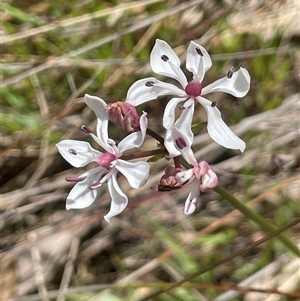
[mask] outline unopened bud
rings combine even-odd
[[[107,110],[109,110],[109,118],[111,122],[121,127],[125,132],[130,133],[136,131],[134,130],[139,128],[139,125],[140,117],[138,114],[135,107],[131,104],[126,102],[122,102],[118,101],[118,102],[108,104],[106,107]]]
[[[160,180],[160,181],[159,185],[152,186],[151,189],[155,191],[170,191],[181,188],[185,183],[178,181],[176,177],[177,173],[181,172],[185,170],[183,167],[180,167],[176,168],[171,166],[166,168],[165,173]]]

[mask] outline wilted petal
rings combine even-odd
[[[58,150],[64,159],[69,162],[72,166],[77,167],[82,167],[86,165],[92,161],[98,155],[102,153],[98,151],[94,149],[93,149],[89,143],[83,141],[71,140],[64,140],[56,144]]]
[[[125,176],[129,183],[131,187],[137,189],[143,186],[146,182],[149,176],[149,172],[150,168],[148,163],[144,162],[130,162],[122,160],[119,159],[117,164],[115,168],[119,171]]]
[[[72,209],[80,209],[85,208],[91,205],[94,201],[97,195],[97,190],[95,189],[90,189],[89,187],[92,183],[96,182],[99,178],[99,174],[95,173],[94,173],[87,175],[87,176],[83,181],[79,182],[73,187],[68,196],[66,202],[66,208],[67,210]]]
[[[184,213],[185,215],[189,215],[193,213],[195,211],[197,203],[198,198],[200,194],[200,190],[198,181],[193,181],[192,186],[192,188],[186,200],[185,204]]]
[[[104,218],[108,223],[110,220],[110,218],[119,214],[125,209],[128,203],[128,199],[126,195],[124,193],[119,186],[116,179],[116,175],[114,174],[107,180],[108,189],[112,199],[111,202],[110,211],[104,217]]]
[[[144,112],[142,116],[140,118],[140,131],[132,133],[124,138],[120,143],[119,142],[118,148],[121,154],[127,150],[136,147],[140,147],[142,144],[145,138],[147,128],[148,124],[147,113]]]
[[[165,41],[157,39],[155,44],[151,52],[150,57],[150,64],[154,72],[158,74],[173,78],[180,82],[183,87],[187,86],[187,81],[185,76],[183,72],[180,68],[180,60],[176,54],[172,49]],[[165,56],[165,60],[162,58]]]
[[[108,137],[107,131],[108,125],[109,115],[109,111],[106,110],[106,105],[107,105],[102,99],[98,97],[85,94],[85,101],[88,106],[94,111],[97,117],[97,135],[98,137],[102,137],[103,140],[107,141]]]
[[[163,125],[166,130],[171,129],[175,122],[175,116],[176,112],[175,111],[178,104],[179,103],[185,101],[185,98],[172,98],[167,104],[164,111],[163,120]]]
[[[231,130],[224,122],[221,117],[221,114],[218,108],[209,106],[204,106],[205,109],[207,114],[207,129],[209,134],[211,138],[217,142],[219,144],[229,149],[238,149],[242,152],[244,151],[245,147],[245,142],[235,135]]]
[[[194,76],[194,80],[196,77],[201,83],[204,77],[204,76],[208,69],[212,66],[212,62],[210,57],[208,53],[205,48],[198,44],[192,41],[189,46],[187,50],[186,64],[186,68],[191,72],[192,72]]]
[[[245,96],[248,92],[250,88],[250,83],[251,81],[250,76],[247,70],[246,69],[241,67],[238,71],[234,72],[231,78],[225,77],[222,78],[203,88],[202,91],[201,95],[203,95],[214,92],[224,92],[232,95],[237,97],[241,97]]]
[[[135,106],[137,106],[141,104],[164,95],[179,95],[177,96],[185,95],[185,92],[174,85],[162,82],[153,77],[143,79],[139,80],[132,84],[127,93],[126,102],[127,102]]]

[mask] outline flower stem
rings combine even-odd
[[[146,133],[155,139],[162,145],[164,145],[164,138],[156,132],[148,127],[146,131]]]
[[[242,213],[249,219],[250,219],[260,226],[263,230],[270,232],[276,231],[277,229],[276,227],[269,223],[260,215],[241,202],[236,198],[227,190],[223,187],[219,185],[218,186],[213,189],[213,190],[219,194],[225,199],[234,207]],[[279,233],[277,236],[285,245],[288,249],[296,255],[300,257],[300,251],[298,247],[286,236],[282,233]]]

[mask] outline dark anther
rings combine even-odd
[[[77,151],[74,149],[69,149],[69,153],[73,155],[77,155]]]
[[[186,144],[183,138],[181,137],[179,137],[179,138],[175,140],[176,144],[179,149],[184,149],[182,148],[186,147]]]
[[[154,86],[154,82],[152,81],[147,81],[145,84],[145,86],[150,87]]]
[[[200,48],[197,47],[196,50],[199,55],[203,56],[203,54]]]
[[[212,107],[216,107],[217,105],[217,101],[212,101],[211,106]]]
[[[234,72],[234,68],[232,67],[231,67],[228,72],[227,74],[227,78],[232,78]]]
[[[161,57],[162,60],[166,62],[169,60],[169,57],[163,54]]]
[[[92,130],[88,127],[84,125],[82,127],[81,125],[81,130],[85,133],[89,134],[92,133]]]

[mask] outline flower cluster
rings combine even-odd
[[[145,161],[131,162],[127,159],[149,156],[149,152],[140,152],[138,156],[129,156],[123,153],[132,148],[138,148],[142,145],[147,134],[158,140],[164,146],[160,149],[174,159],[174,166],[169,166],[166,170],[158,185],[150,187],[154,190],[167,191],[178,189],[189,183],[191,188],[185,203],[184,214],[190,214],[195,211],[199,194],[217,186],[218,182],[218,177],[208,163],[202,160],[198,161],[195,157],[192,147],[194,137],[192,126],[195,103],[201,104],[205,109],[207,116],[207,131],[211,138],[220,145],[230,149],[238,149],[243,152],[245,148],[245,143],[231,131],[222,119],[215,101],[211,101],[203,96],[215,92],[225,92],[237,97],[244,97],[250,88],[250,77],[248,71],[242,67],[235,72],[231,68],[227,75],[206,86],[202,84],[205,74],[212,65],[211,59],[205,48],[192,41],[187,49],[186,60],[186,69],[192,73],[192,78],[189,82],[180,66],[180,60],[176,54],[166,42],[157,39],[150,56],[150,64],[154,73],[174,79],[178,82],[179,86],[161,81],[153,77],[138,80],[129,88],[125,102],[107,104],[99,97],[85,95],[85,102],[95,113],[97,117],[96,136],[88,126],[82,126],[81,130],[90,135],[103,151],[96,150],[87,142],[72,140],[64,140],[57,144],[60,153],[73,167],[82,167],[94,161],[97,166],[79,176],[66,177],[67,181],[76,183],[67,198],[66,205],[67,209],[84,208],[92,204],[97,197],[97,193],[106,181],[111,198],[111,207],[105,218],[108,222],[111,217],[121,213],[127,207],[128,199],[118,184],[117,177],[118,171],[124,175],[132,188],[137,189],[145,184],[149,176],[150,165]],[[146,102],[167,95],[172,95],[171,99],[165,107],[162,124],[166,130],[164,138],[149,128],[146,112],[139,116],[135,107]],[[128,135],[118,144],[108,137],[108,129],[109,121],[121,127]],[[176,120],[176,108],[180,105],[181,111],[180,115]],[[185,159],[186,165],[182,166],[178,157]]]

